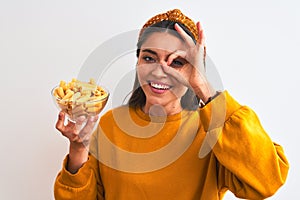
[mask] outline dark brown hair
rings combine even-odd
[[[137,43],[137,47],[136,56],[139,57],[140,51],[142,45],[151,34],[157,32],[166,32],[171,34],[177,37],[182,40],[184,40],[183,39],[176,30],[174,26],[175,24],[176,23],[183,28],[183,29],[194,41],[196,44],[196,41],[194,37],[190,31],[182,24],[180,23],[167,20],[165,20],[152,25],[143,30],[142,34],[141,34]],[[128,103],[130,107],[137,108],[141,108],[145,105],[146,101],[146,97],[144,92],[141,87],[136,73],[133,89],[133,92],[130,98]],[[181,98],[181,105],[183,109],[189,110],[193,110],[197,109],[199,104],[199,100],[195,94],[192,89],[188,88],[187,92]]]

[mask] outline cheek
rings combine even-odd
[[[182,76],[185,80],[188,80],[189,79],[191,72],[192,74],[192,69],[193,67],[189,65],[186,65],[186,66],[182,68],[180,72]]]
[[[141,85],[145,84],[147,75],[149,74],[149,70],[146,70],[148,69],[144,66],[137,66],[136,69],[137,74],[139,82],[140,82],[140,86]]]
[[[188,88],[176,79],[174,78],[172,78],[173,86],[174,86],[172,90],[175,95],[179,98],[181,98],[186,92]]]
[[[181,88],[180,86],[179,89],[178,94],[179,92],[178,96],[182,97],[186,92],[188,88],[182,85],[181,84]]]

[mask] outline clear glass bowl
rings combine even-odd
[[[105,91],[105,95],[104,95],[100,97],[95,100],[82,100],[78,101],[74,98],[72,98],[68,100],[61,99],[61,98],[54,95],[54,91],[60,86],[56,86],[51,90],[51,94],[55,104],[57,107],[59,109],[67,114],[70,121],[75,122],[75,123],[79,121],[81,122],[86,120],[89,116],[95,116],[99,114],[102,111],[106,104],[108,100],[110,94],[108,90],[106,88],[100,87]]]

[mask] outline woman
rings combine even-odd
[[[64,161],[62,170],[57,177],[55,184],[55,199],[104,199],[108,200],[149,199],[211,200],[222,199],[226,191],[230,189],[238,198],[257,199],[262,199],[273,195],[286,179],[289,166],[282,149],[278,144],[273,143],[262,127],[255,113],[248,107],[242,106],[231,97],[227,91],[217,92],[212,88],[205,76],[205,47],[203,30],[199,22],[196,24],[177,9],[152,17],[141,30],[137,46],[137,75],[133,92],[128,105],[113,109],[102,116],[97,130],[90,136],[98,117],[89,119],[86,125],[81,131],[77,130],[75,124],[70,122],[65,127],[64,122],[65,113],[60,112],[56,126],[59,131],[70,140],[69,154]]]

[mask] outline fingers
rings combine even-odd
[[[184,58],[186,58],[187,53],[185,51],[177,50],[174,52],[168,57],[167,64],[169,66],[172,64],[173,60],[179,57]]]
[[[166,64],[165,65],[161,65],[161,68],[162,66],[164,72],[169,75],[176,79],[176,80],[180,82],[184,85],[188,87],[189,87],[189,85],[187,77],[178,70],[173,68]]]
[[[176,22],[175,26],[174,26],[176,30],[182,37],[187,43],[190,46],[196,45],[195,44],[193,40]],[[205,36],[203,28],[200,22],[198,22],[197,21],[196,26],[198,30],[198,38],[194,38],[199,41],[198,42],[199,44],[205,46]]]
[[[61,111],[59,114],[57,123],[56,124],[56,129],[58,130],[66,137],[71,141],[73,141],[76,137],[77,133],[75,132],[77,131],[74,122],[68,121],[68,123],[69,124],[65,125],[65,113]]]
[[[194,38],[197,39],[197,43],[195,44],[192,38],[177,24],[174,26],[176,30],[187,44],[187,54],[183,56],[181,54],[180,56],[184,57],[186,60],[194,66],[199,66],[197,65],[205,63],[206,52],[205,41],[205,37],[203,28],[200,22],[197,22],[196,25],[198,32],[198,38]],[[168,64],[170,64],[172,59],[175,59],[177,52],[176,54],[170,57],[170,59],[168,59]],[[203,63],[201,62],[200,64],[199,62],[203,57]]]
[[[65,127],[64,125],[65,117],[65,113],[61,111],[59,114],[57,123],[56,124],[56,129],[60,131],[61,132],[63,132]]]
[[[202,25],[201,26],[200,21],[199,23],[198,21],[196,25],[199,33],[199,39],[198,37],[199,45],[200,49],[202,49],[203,59],[204,71],[202,69],[202,72],[206,72],[205,71],[205,66],[206,50],[206,46],[205,41],[206,39]]]
[[[88,144],[90,139],[90,136],[96,123],[98,119],[98,116],[92,116],[87,119],[87,122],[84,118],[80,119],[80,117],[76,123],[75,123],[69,120],[68,119],[68,124],[65,125],[64,120],[65,122],[65,114],[64,112],[60,112],[58,118],[58,120],[56,124],[56,129],[60,131],[64,136],[68,138],[70,142],[77,143]],[[86,122],[86,123],[82,129],[82,127],[85,122]]]
[[[87,145],[89,143],[91,134],[98,119],[98,116],[92,116],[90,117],[89,117],[86,124],[82,130],[80,132],[78,136],[79,136],[80,142],[81,142],[85,145]]]
[[[76,141],[78,134],[79,131],[78,130],[76,126],[76,125],[77,124],[72,121],[68,120],[67,126],[63,124],[63,125],[59,131],[66,137],[71,141]]]
[[[181,36],[188,45],[189,46],[191,47],[195,45],[194,41],[193,40],[180,26],[176,23],[174,26],[176,30]]]
[[[89,117],[86,124],[82,129],[79,134],[80,139],[81,138],[84,138],[85,136],[90,134],[92,131],[94,127],[96,122],[97,122],[98,118],[98,116],[93,116]]]
[[[198,37],[199,45],[204,46],[205,46],[205,38],[206,40],[203,28],[201,24],[199,23],[201,22],[197,22],[196,24],[198,31],[199,34],[198,35],[199,39]]]

